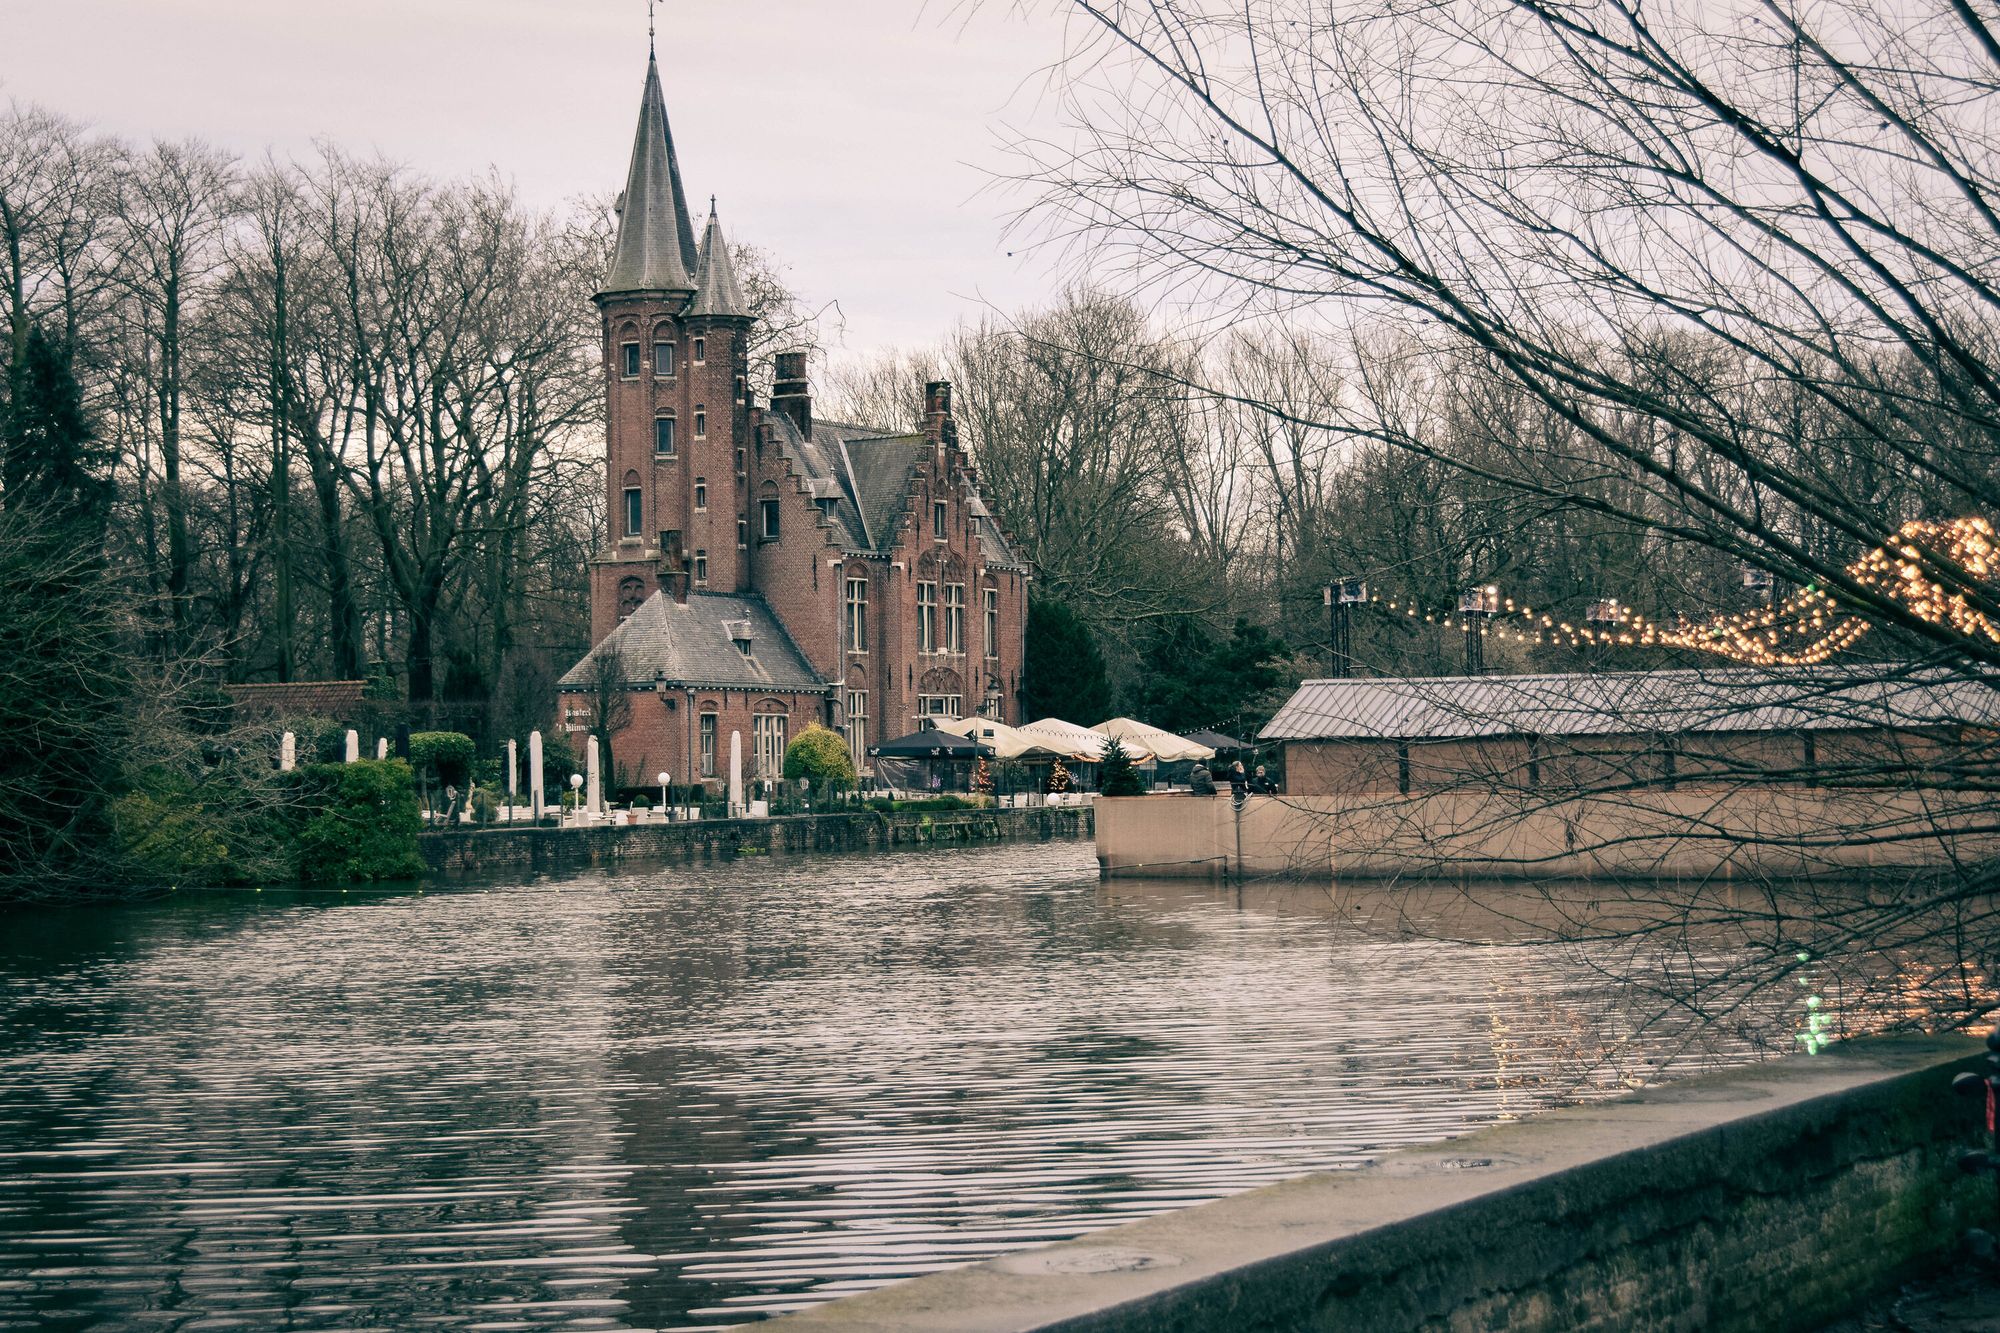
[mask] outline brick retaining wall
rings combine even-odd
[[[421,851],[432,874],[478,876],[515,871],[542,872],[624,863],[728,860],[743,852],[768,855],[861,851],[936,844],[964,844],[1088,837],[1094,833],[1094,813],[1090,805],[1017,809],[836,813],[753,819],[544,828],[521,827],[424,833],[420,838]]]

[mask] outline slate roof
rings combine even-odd
[[[690,316],[733,317],[750,317],[749,308],[733,270],[733,263],[717,217],[712,208],[706,225],[694,278],[695,293],[687,311]]]
[[[815,419],[811,440],[805,439],[789,416],[773,412],[764,418],[778,434],[778,442],[815,495],[833,501],[827,510],[837,529],[837,540],[845,551],[889,552],[907,506],[910,486],[929,443],[921,434],[897,434],[862,425]],[[970,502],[982,553],[989,564],[1019,564],[982,498],[975,491]]]
[[[1439,740],[1502,736],[1556,736],[1910,728],[1957,724],[2000,727],[2000,690],[1938,670],[1886,665],[1775,670],[1747,668],[1589,674],[1322,680],[1305,681],[1259,734],[1262,739],[1362,739]]]
[[[760,596],[692,592],[684,605],[658,590],[559,681],[559,689],[573,691],[589,689],[599,656],[615,651],[622,656],[624,676],[628,685],[649,686],[661,678],[677,684],[735,689],[820,690],[826,688]],[[747,658],[736,645],[739,625],[748,624],[753,653]]]
[[[656,60],[649,60],[626,189],[620,197],[618,235],[600,295],[653,291],[693,291],[693,278],[699,259],[664,104]]]

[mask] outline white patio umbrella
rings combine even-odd
[[[1089,762],[1101,760],[1107,741],[1106,736],[1087,728],[1052,717],[1027,724],[1018,729],[1021,733],[1037,738],[1066,756]]]
[[[1163,762],[1213,758],[1215,753],[1213,749],[1130,718],[1118,717],[1097,724],[1092,730],[1118,739],[1130,753],[1143,751]]]
[[[1006,759],[1044,757],[1068,757],[1071,752],[1043,738],[1029,735],[1021,730],[987,718],[975,717],[935,721],[938,729],[991,746],[997,758]]]

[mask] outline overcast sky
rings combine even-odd
[[[1046,295],[1056,283],[1040,260],[1007,256],[1001,228],[1011,200],[987,188],[1004,128],[1048,125],[1046,85],[1038,73],[1059,51],[1056,23],[983,14],[968,25],[950,18],[950,0],[664,0],[658,21],[662,78],[687,188],[701,209],[712,192],[732,235],[773,249],[808,298],[841,302],[849,352],[929,341],[987,301],[1008,310]],[[444,176],[497,168],[530,204],[545,205],[622,186],[645,67],[645,0],[0,0],[0,96],[36,102],[133,139],[198,135],[245,155],[304,151],[319,136]]]

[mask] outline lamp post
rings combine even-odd
[[[580,790],[584,782],[583,774],[573,773],[570,778],[570,785],[572,789],[573,798],[572,805],[576,813],[580,813]]]
[[[1368,601],[1368,585],[1364,580],[1342,579],[1338,583],[1323,586],[1323,600],[1330,617],[1330,675],[1337,680],[1351,677],[1353,670],[1352,626],[1352,606]]]
[[[671,810],[668,800],[668,790],[670,783],[670,772],[662,771],[657,774],[657,778],[662,790],[661,811],[663,821],[671,819]]]

